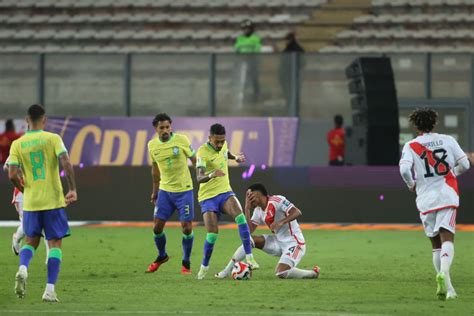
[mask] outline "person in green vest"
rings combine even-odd
[[[234,46],[235,52],[239,54],[246,54],[246,56],[241,56],[241,62],[240,67],[245,67],[245,71],[240,71],[238,72],[246,74],[240,78],[240,85],[242,90],[245,90],[246,83],[250,83],[253,89],[253,102],[257,103],[260,95],[259,82],[258,57],[254,54],[259,54],[261,51],[262,41],[261,37],[255,34],[255,26],[251,20],[244,20],[241,24],[242,34],[237,37]]]
[[[235,42],[234,47],[237,53],[261,53],[261,44],[262,40],[261,37],[255,34],[255,26],[251,20],[244,20],[241,24],[241,28],[244,33],[238,36]]]

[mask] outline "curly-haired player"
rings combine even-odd
[[[456,177],[468,170],[470,166],[468,158],[455,139],[450,136],[432,132],[437,124],[438,114],[430,108],[421,108],[414,111],[409,117],[410,122],[417,128],[418,136],[405,144],[400,162],[400,172],[402,177],[409,189],[417,194],[416,202],[425,231],[432,243],[433,263],[436,271],[437,293],[438,298],[442,300],[456,298],[457,294],[451,283],[449,270],[454,256],[454,239],[457,207],[459,207],[459,191]]]

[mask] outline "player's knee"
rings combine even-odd
[[[186,225],[182,227],[182,230],[183,234],[188,235],[190,235],[192,232],[192,225]]]
[[[162,234],[163,232],[163,227],[158,226],[160,225],[155,225],[153,229],[154,234],[157,235]]]

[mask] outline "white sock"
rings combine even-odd
[[[54,292],[55,290],[55,285],[53,284],[47,283],[46,287],[46,291],[49,292]]]
[[[26,272],[27,272],[28,269],[27,268],[25,265],[20,265],[19,267],[19,271]]]
[[[447,241],[442,244],[441,253],[441,257],[440,272],[444,272],[445,276],[446,284],[448,288],[448,290],[454,290],[454,289],[451,283],[450,276],[450,267],[454,258],[454,245],[451,241]]]
[[[16,234],[16,238],[18,241],[19,243],[24,237],[24,233],[22,225],[22,224],[21,222],[17,229]]]
[[[317,274],[312,270],[304,270],[296,268],[290,268],[292,269],[288,270],[275,274],[280,278],[295,279],[307,279],[316,278]]]
[[[237,248],[232,257],[232,260],[234,260],[234,262],[242,261],[245,257],[246,259],[246,254],[244,250],[243,246],[241,246]]]
[[[432,250],[433,264],[437,274],[438,273],[440,272],[440,267],[441,263],[440,258],[441,249],[439,247],[438,249],[434,249]]]

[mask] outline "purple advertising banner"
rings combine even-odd
[[[106,166],[121,166],[130,165],[137,166],[149,164],[147,150],[147,142],[155,136],[151,118],[138,117],[128,118],[49,118],[46,129],[61,135],[68,150],[73,164],[85,166],[97,165]],[[226,127],[226,133],[230,151],[234,153],[244,152],[247,157],[247,164],[265,168],[267,166],[293,166],[298,129],[298,118],[292,118],[204,118],[174,117],[172,127],[174,131],[185,135],[190,139],[192,146],[196,149],[208,140],[209,127],[215,123],[220,123]]]

